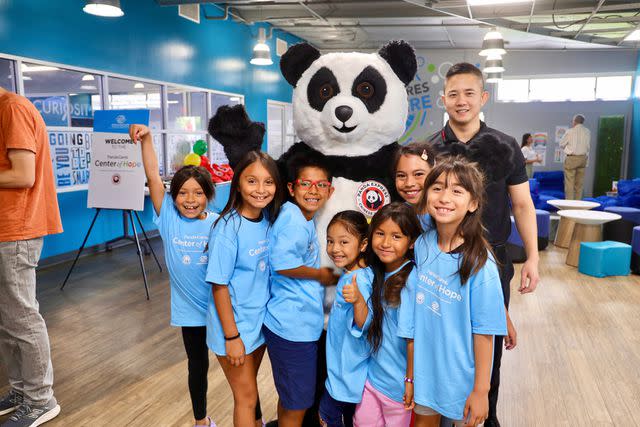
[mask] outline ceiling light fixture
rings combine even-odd
[[[496,83],[502,80],[503,78],[502,73],[490,73],[489,75],[488,73],[486,80],[484,80],[488,83]]]
[[[134,84],[134,88],[137,89],[143,89],[145,87],[143,83],[138,82]]]
[[[503,65],[502,59],[487,59],[485,63],[485,67],[483,71],[488,74],[493,73],[500,73],[504,71],[505,71],[505,69]]]
[[[81,85],[80,88],[86,90],[97,90],[97,87],[92,85]]]
[[[479,54],[481,56],[498,55],[502,55],[506,54],[506,50],[504,48],[504,40],[502,34],[494,28],[485,35],[482,45],[482,49]]]
[[[495,5],[504,5],[522,3],[530,3],[534,0],[467,0],[467,4],[470,6],[474,6]]]
[[[266,43],[267,38],[265,28],[259,28],[258,39],[258,43],[254,46],[253,51],[252,57],[250,61],[251,64],[256,65],[263,66],[268,65],[272,65],[273,63],[269,46]]]
[[[94,81],[95,79],[93,75],[89,74],[85,74],[82,78],[82,81]]]
[[[124,15],[124,13],[120,7],[120,0],[87,0],[85,5],[83,9],[84,12],[90,14],[103,17],[120,17]]]

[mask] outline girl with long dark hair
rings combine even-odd
[[[216,355],[231,388],[234,400],[234,427],[262,426],[256,377],[265,349],[265,340],[261,330],[269,297],[269,243],[267,232],[278,215],[284,195],[275,161],[265,153],[253,151],[247,153],[235,167],[228,202],[213,226],[209,240],[209,255],[206,281],[212,285],[212,295],[209,300],[207,322],[207,344]]]
[[[411,298],[404,299],[400,310],[398,335],[409,339],[407,355],[408,359],[407,380],[413,385],[416,420],[415,427],[438,427],[442,415],[454,420],[456,426],[477,426],[488,417],[488,403],[494,336],[507,334],[507,319],[497,266],[486,238],[481,220],[484,198],[484,180],[476,165],[458,156],[438,162],[425,181],[426,193],[419,206],[431,215],[435,227],[420,235],[415,245],[416,273],[407,284]]]
[[[367,260],[374,273],[374,278],[371,296],[371,307],[373,315],[367,337],[372,349],[366,383],[361,402],[357,406],[354,421],[355,426],[387,425],[397,427],[408,427],[411,418],[410,407],[404,404],[405,387],[403,379],[406,373],[406,341],[397,335],[398,308],[404,296],[405,283],[413,269],[413,250],[414,242],[421,232],[421,227],[415,212],[409,204],[396,202],[383,207],[373,217],[370,226]]]

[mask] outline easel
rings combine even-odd
[[[137,212],[133,210],[122,210],[124,234],[120,237],[106,242],[107,251],[111,250],[110,246],[115,242],[121,240],[129,240],[135,243],[143,278],[147,300],[150,299],[146,273],[143,260],[141,246],[134,220],[134,215],[137,220],[145,239],[146,243],[154,258],[161,272],[162,268],[151,245]],[[89,228],[74,260],[60,289],[63,290],[82,252],[85,246],[91,231],[102,208],[96,208],[96,212]],[[127,214],[133,230],[133,236],[128,235],[128,227]],[[148,253],[145,245],[145,255],[149,254]]]

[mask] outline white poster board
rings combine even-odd
[[[135,123],[149,125],[149,110],[97,110],[94,116],[94,131],[91,149],[92,150],[88,193],[88,208],[97,208],[120,209],[142,211],[144,207],[144,198],[145,178],[140,145],[132,142],[128,134],[129,125]]]

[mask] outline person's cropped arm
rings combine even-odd
[[[228,286],[215,284],[213,286],[213,296],[215,305],[220,321],[225,339],[225,347],[228,361],[234,366],[239,366],[244,364],[245,358],[245,348],[241,337],[238,336],[239,334],[233,311],[231,299],[228,288]],[[226,338],[232,338],[237,337],[230,340]]]
[[[282,270],[278,270],[277,273],[295,279],[307,279],[316,280],[325,285],[335,285],[340,277],[334,273],[329,267],[316,268],[305,266],[301,266],[296,268]]]
[[[133,142],[141,141],[142,158],[145,172],[149,188],[150,195],[156,214],[159,215],[165,194],[165,189],[159,171],[159,166],[157,156],[153,144],[152,136],[148,127],[143,125],[134,124],[130,126],[129,134]]]
[[[473,389],[466,402],[464,410],[464,418],[466,426],[476,426],[485,421],[488,415],[488,394],[490,387],[490,380],[492,364],[493,346],[494,337],[491,335],[485,335],[473,334],[474,348],[475,370],[474,384]]]
[[[517,229],[524,243],[527,260],[523,266],[521,273],[521,283],[519,289],[521,293],[533,292],[535,290],[539,280],[539,274],[538,269],[539,257],[537,243],[537,224],[535,210],[531,197],[529,183],[525,182],[523,183],[509,186],[509,192],[512,204],[512,209]]]
[[[8,169],[0,171],[0,188],[32,188],[35,182],[35,153],[29,150],[23,149],[9,149],[7,154],[11,167]]]

